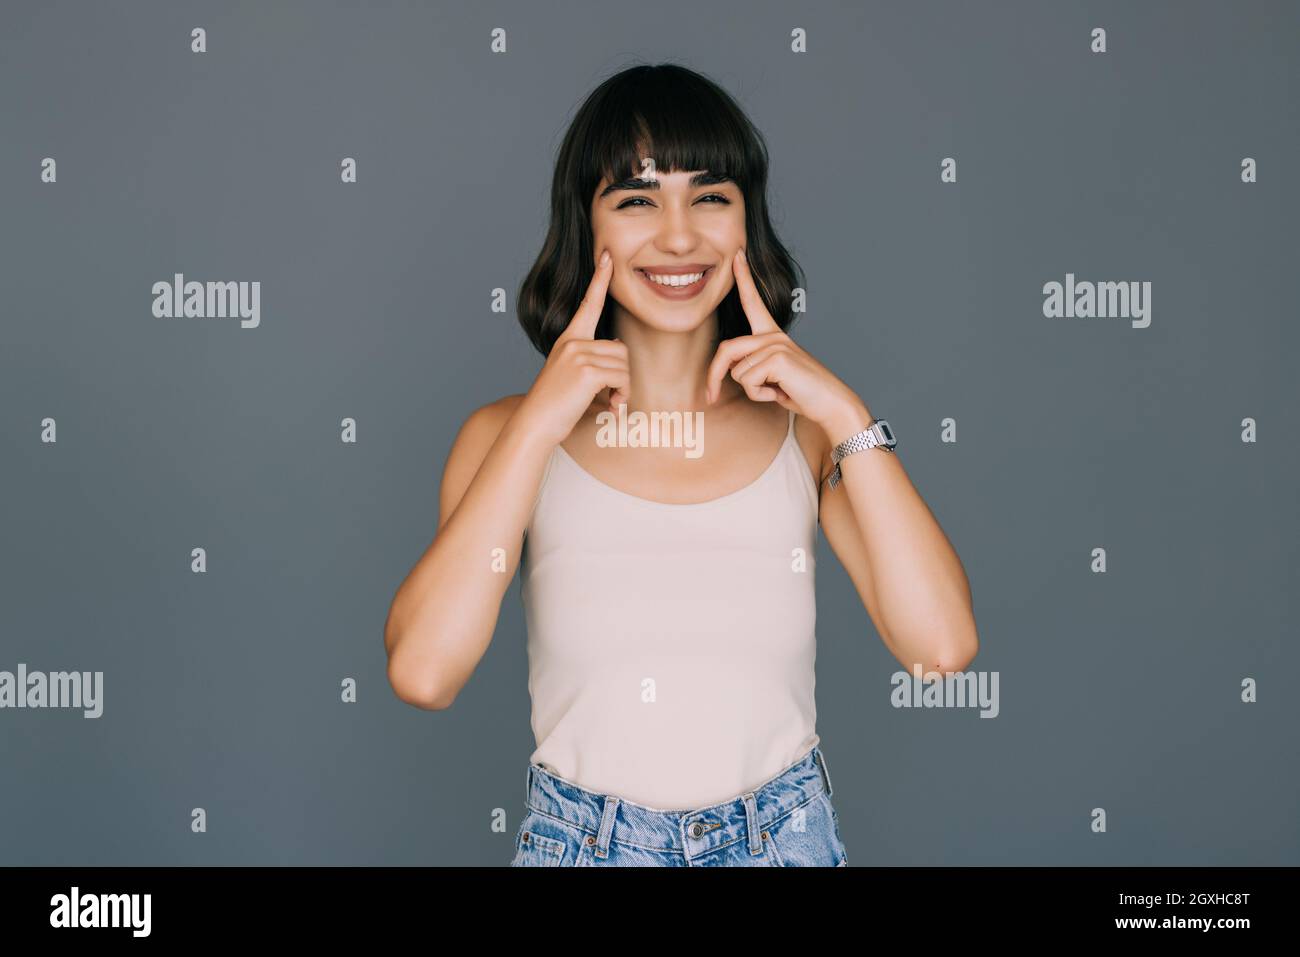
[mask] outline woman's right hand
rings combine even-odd
[[[568,325],[555,342],[542,369],[517,410],[552,444],[558,444],[566,438],[590,407],[595,396],[605,388],[611,389],[609,404],[612,411],[626,401],[630,383],[627,344],[617,340],[598,340],[594,338],[612,273],[612,257],[607,249],[602,254],[583,300]]]

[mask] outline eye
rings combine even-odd
[[[625,200],[614,208],[621,209],[635,205],[652,205],[644,197],[636,196]],[[711,199],[716,200],[723,204],[731,204],[731,200],[722,194],[714,193],[701,197],[700,202]]]

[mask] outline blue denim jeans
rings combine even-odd
[[[690,811],[658,811],[615,796],[589,791],[535,763],[528,766],[526,811],[515,836],[515,855],[510,866],[847,866],[847,851],[839,835],[838,817],[830,801],[832,786],[820,747],[814,746],[807,755],[759,787],[719,804]]]

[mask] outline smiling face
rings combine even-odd
[[[614,263],[608,294],[628,315],[660,331],[684,331],[696,328],[711,316],[734,284],[732,257],[745,241],[745,206],[742,192],[734,181],[705,172],[656,172],[652,180],[633,177],[614,183],[603,177],[595,191],[591,214],[595,252],[609,247]]]

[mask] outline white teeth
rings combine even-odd
[[[702,278],[704,274],[702,271],[698,273],[678,275],[657,275],[648,273],[644,273],[651,281],[661,285],[670,286],[683,286],[692,284]]]

